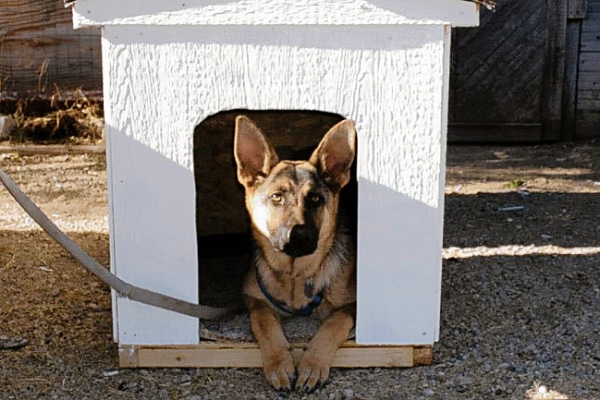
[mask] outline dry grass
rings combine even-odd
[[[11,141],[19,143],[32,142],[55,143],[69,143],[84,144],[97,143],[103,141],[103,125],[102,108],[100,103],[89,98],[80,90],[65,96],[57,87],[55,93],[49,100],[51,111],[47,112],[34,111],[30,100],[18,100],[16,110],[12,116],[16,125],[10,137]]]

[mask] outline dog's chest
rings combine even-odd
[[[283,273],[278,270],[276,281],[276,290],[278,299],[284,303],[292,310],[301,310],[311,303],[315,301],[315,297],[319,295],[323,290],[322,284],[317,286],[316,280],[314,276],[301,273],[295,276],[290,273]]]

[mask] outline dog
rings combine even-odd
[[[242,297],[249,314],[251,330],[260,348],[265,379],[276,389],[313,391],[327,380],[334,355],[341,344],[348,339],[355,323],[356,307],[356,272],[354,236],[344,225],[338,211],[340,191],[349,181],[356,150],[356,133],[353,121],[344,120],[331,127],[307,161],[281,160],[267,138],[250,118],[240,115],[235,122],[234,155],[237,168],[237,178],[245,190],[245,205],[249,215],[255,247],[253,261],[244,281]],[[316,315],[322,319],[320,326],[296,365],[281,325],[281,317]]]

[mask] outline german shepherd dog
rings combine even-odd
[[[311,391],[326,381],[336,350],[347,339],[354,326],[356,299],[356,278],[354,237],[340,222],[338,207],[340,190],[349,182],[351,166],[355,156],[356,132],[352,121],[344,120],[330,129],[307,161],[281,161],[267,138],[250,118],[238,115],[235,126],[234,154],[237,165],[237,177],[245,189],[245,204],[250,217],[255,247],[253,262],[246,276],[243,289],[243,300],[249,312],[250,326],[261,350],[264,373],[268,382],[277,390],[297,390]],[[280,317],[316,315],[322,319],[321,325],[295,366],[289,344],[282,329]]]

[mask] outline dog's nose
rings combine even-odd
[[[292,228],[288,241],[284,247],[284,252],[293,257],[298,257],[310,254],[316,250],[318,240],[318,235],[315,229],[305,225],[297,225]]]
[[[308,243],[312,240],[312,236],[311,231],[306,225],[297,225],[293,227],[293,228],[290,234],[290,242]]]

